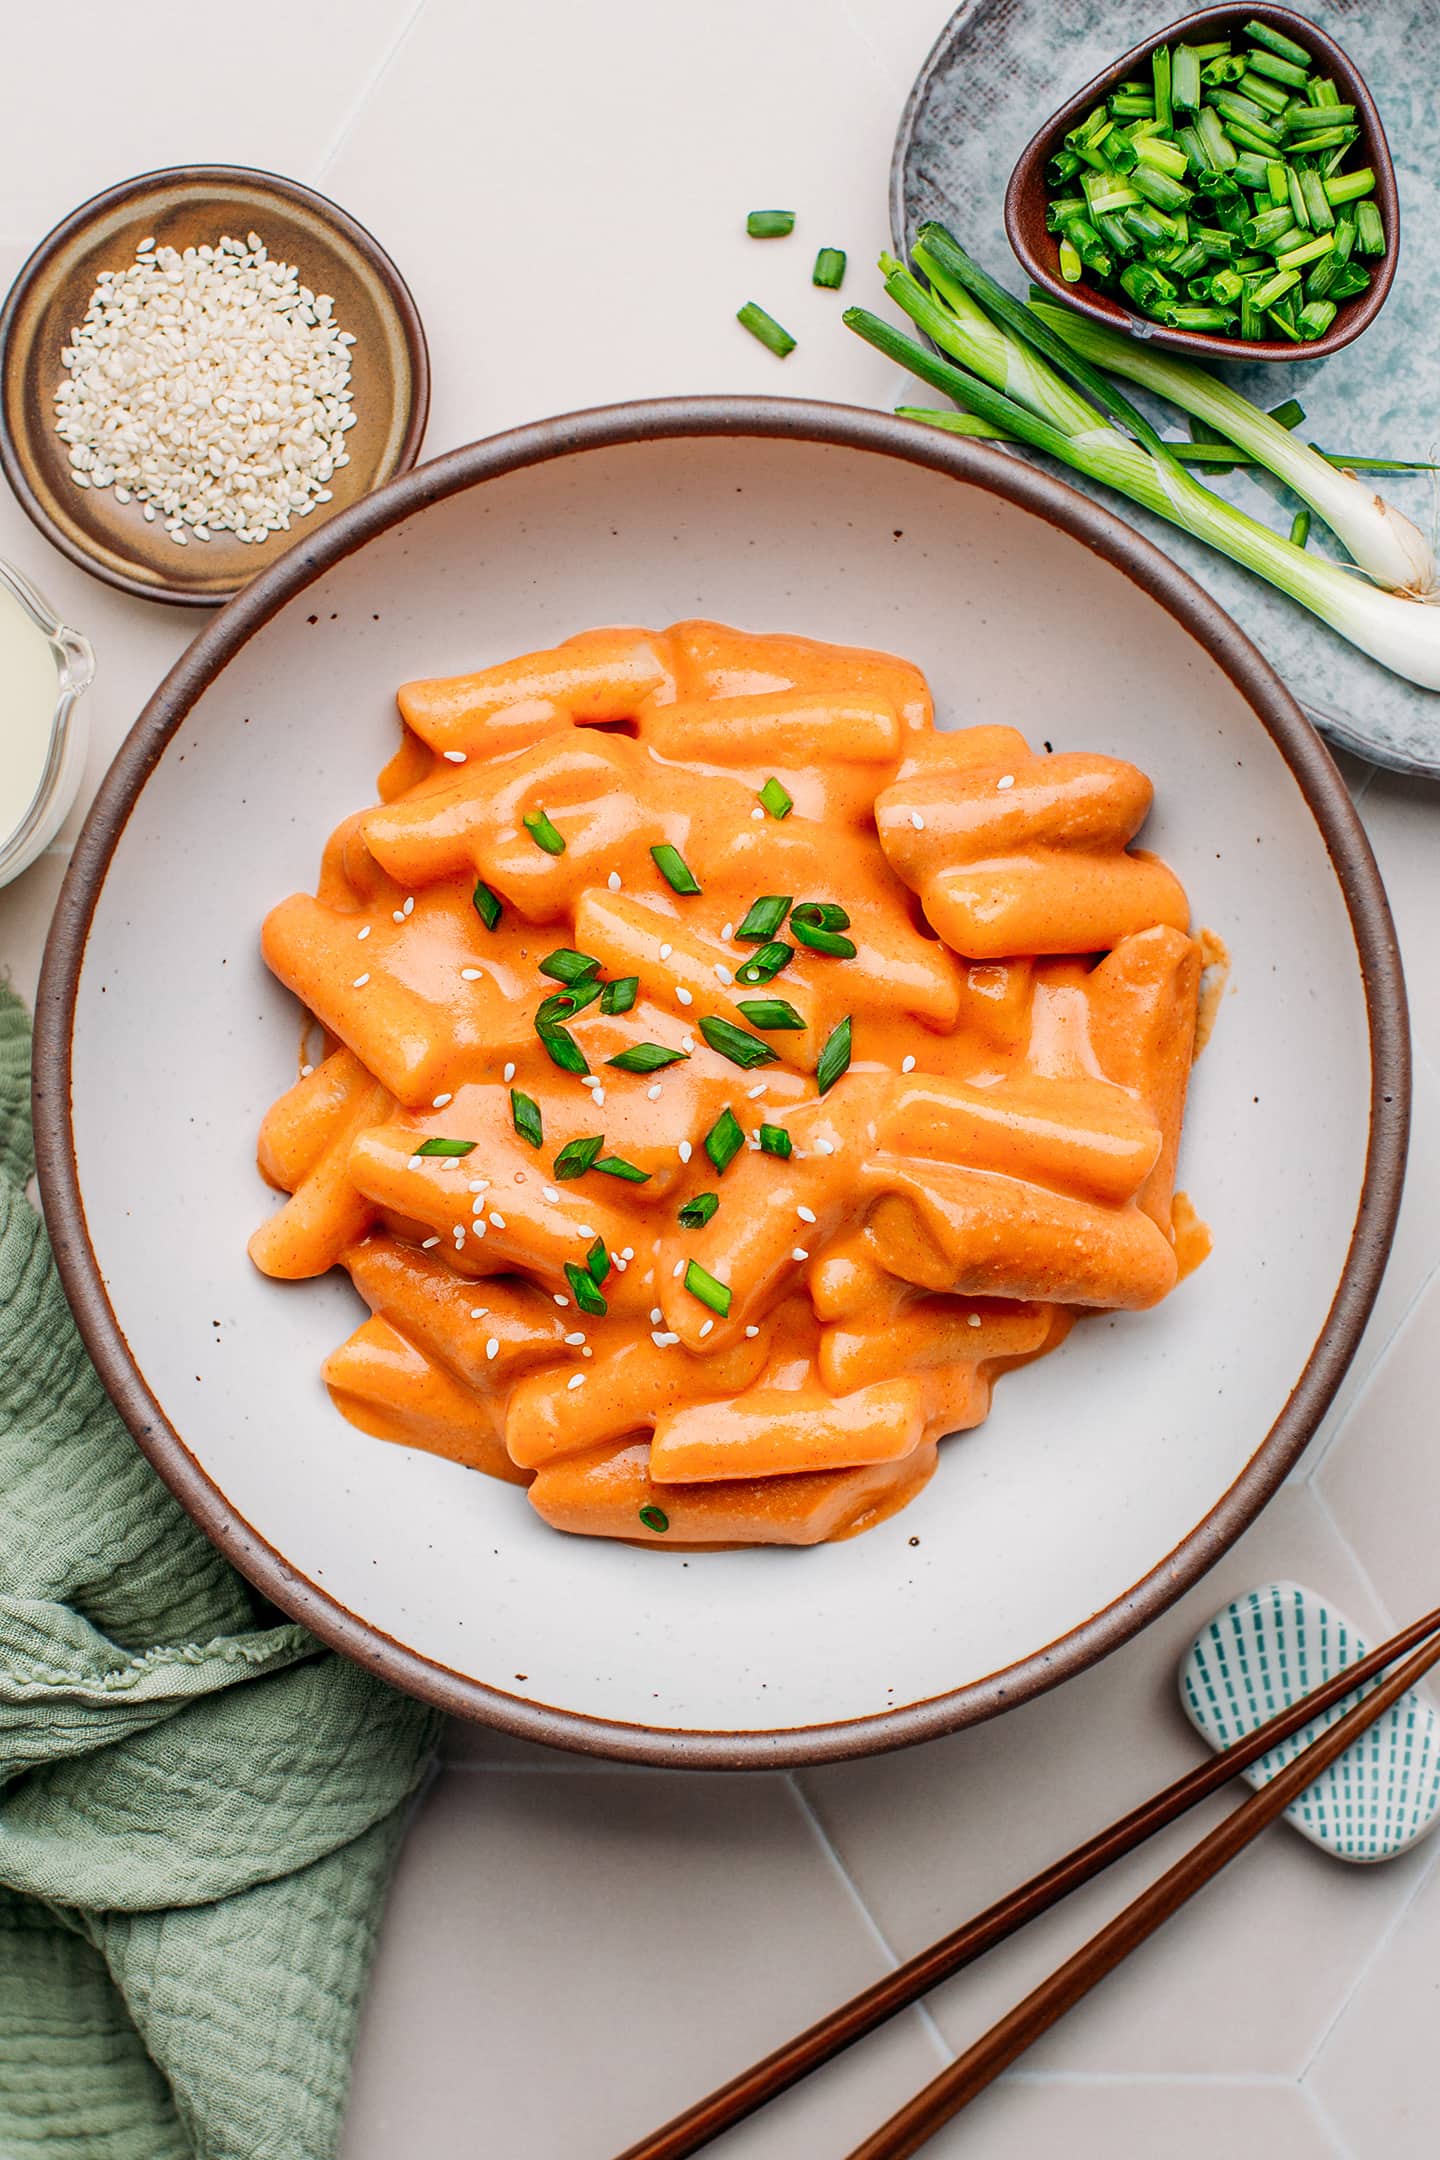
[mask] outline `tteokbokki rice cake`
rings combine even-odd
[[[380,803],[348,817],[326,846],[317,891],[283,900],[264,923],[264,958],[324,1030],[328,1052],[274,1105],[260,1132],[260,1168],[288,1198],[250,1244],[267,1275],[300,1280],[343,1266],[371,1313],[323,1368],[335,1406],[366,1434],[434,1451],[517,1485],[556,1529],[663,1544],[814,1543],[863,1530],[912,1500],[932,1473],[939,1441],[984,1419],[996,1377],[1055,1348],[1085,1312],[1154,1306],[1204,1241],[1173,1189],[1202,970],[1183,887],[1161,861],[1131,846],[1152,802],[1148,777],[1119,759],[1033,747],[1008,725],[937,733],[925,677],[902,658],[693,621],[663,631],[599,629],[504,666],[400,689],[403,744],[380,778]]]

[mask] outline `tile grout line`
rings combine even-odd
[[[1073,2069],[1043,2070],[1013,2068],[1004,2073],[1005,2082],[1054,2087],[1070,2084],[1095,2088],[1121,2086],[1169,2088],[1175,2086],[1248,2090],[1257,2089],[1296,2091],[1298,2079],[1288,2072],[1245,2071],[1088,2071]]]
[[[1348,1988],[1314,2043],[1299,2073],[1298,2081],[1303,2087],[1316,2067],[1335,2029],[1356,1997],[1372,1969],[1378,1964],[1422,1891],[1427,1888],[1440,1865],[1440,1845],[1436,1845],[1429,1855],[1425,1866],[1419,1870],[1409,1892],[1400,1902],[1388,1923],[1358,1966]]]
[[[822,1853],[841,1882],[873,1941],[893,1970],[901,1961],[876,1917],[859,1889],[812,1801],[793,1772],[785,1773],[785,1780]],[[942,2063],[955,2061],[955,2053],[940,2030],[926,2002],[922,2001],[912,2006]]]
[[[1353,1564],[1360,1578],[1362,1586],[1382,1616],[1386,1632],[1393,1635],[1397,1629],[1397,1624],[1391,1604],[1381,1593],[1370,1572],[1355,1549],[1353,1542],[1342,1529],[1325,1495],[1312,1480],[1310,1484],[1311,1497],[1333,1535]]]
[[[1359,2160],[1349,2142],[1320,2099],[1319,2095],[1302,2083],[1296,2086],[1300,2103],[1309,2112],[1322,2136],[1326,2139],[1335,2160]]]
[[[346,140],[414,30],[429,0],[413,0],[406,18],[392,39],[348,110],[314,170],[314,182],[317,187],[344,146]]]

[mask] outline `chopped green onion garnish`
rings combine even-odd
[[[723,1284],[696,1261],[692,1260],[687,1263],[684,1278],[684,1287],[702,1303],[722,1318],[727,1317],[731,1309],[732,1293],[729,1287]]]
[[[599,960],[570,948],[559,948],[539,960],[538,967],[541,972],[566,985],[574,984],[597,972],[601,964]]]
[[[794,956],[794,948],[784,942],[776,941],[764,945],[736,971],[736,980],[744,986],[755,986],[767,982],[784,969]]]
[[[772,775],[759,791],[759,800],[769,815],[779,820],[787,816],[793,807],[793,799],[779,781]]]
[[[610,1271],[611,1266],[610,1257],[602,1238],[597,1236],[586,1254],[586,1267],[594,1283],[598,1286],[603,1285]]]
[[[477,881],[472,894],[472,903],[487,930],[494,931],[503,913],[501,899],[485,881]]]
[[[536,1009],[535,1024],[540,1031],[572,1019],[600,996],[602,987],[597,977],[585,976],[561,989],[548,994]]]
[[[738,1008],[753,1026],[769,1031],[789,1031],[804,1030],[807,1024],[793,1006],[782,998],[738,1000]]]
[[[847,1016],[834,1029],[824,1045],[817,1065],[816,1078],[818,1089],[823,1096],[849,1068],[851,1060],[852,1017]]]
[[[464,1157],[474,1150],[479,1143],[473,1141],[434,1137],[424,1141],[412,1152],[423,1157],[444,1157],[453,1158]]]
[[[838,933],[849,927],[850,918],[844,909],[833,904],[803,903],[791,910],[789,927],[793,936],[808,948],[833,957],[852,958],[857,954],[854,941]]]
[[[723,1019],[706,1016],[699,1021],[700,1031],[711,1048],[744,1070],[775,1060],[776,1053],[768,1045]]]
[[[682,1205],[678,1213],[678,1221],[683,1228],[700,1228],[713,1217],[719,1206],[718,1194],[707,1192],[694,1197]]]
[[[540,809],[524,814],[522,822],[538,845],[546,852],[554,856],[559,856],[565,852],[566,845],[565,840],[544,810]]]
[[[785,1127],[763,1122],[759,1129],[760,1147],[762,1152],[782,1158],[789,1159],[793,1151],[791,1137]]]
[[[703,1144],[706,1153],[717,1171],[722,1173],[744,1145],[744,1133],[728,1105],[705,1136]]]
[[[1306,545],[1311,527],[1311,512],[1307,509],[1300,509],[1293,518],[1289,536],[1291,543],[1302,548]]]
[[[1269,417],[1288,430],[1292,430],[1300,425],[1306,417],[1305,408],[1292,396],[1275,407],[1269,409]]]
[[[787,237],[793,230],[795,222],[795,212],[783,210],[760,210],[749,212],[746,222],[747,236],[754,238]]]
[[[537,1102],[526,1093],[512,1088],[510,1096],[514,1128],[518,1134],[537,1149],[543,1147],[543,1128],[541,1112]]]
[[[555,1178],[562,1181],[575,1179],[590,1169],[604,1145],[603,1134],[575,1139],[565,1145],[555,1157],[553,1166]]]
[[[837,290],[842,285],[847,258],[844,250],[826,247],[819,249],[812,274],[812,284],[824,289]]]
[[[622,1071],[634,1073],[653,1073],[687,1058],[688,1053],[649,1042],[643,1042],[629,1047],[606,1061],[609,1066]]]
[[[682,895],[697,895],[703,890],[677,849],[667,842],[651,848],[650,852],[663,877],[675,892]]]
[[[795,349],[796,339],[762,308],[757,303],[747,302],[737,311],[737,321],[781,360]]]
[[[638,994],[639,978],[632,975],[607,982],[603,988],[600,1000],[600,1009],[603,1014],[614,1015],[626,1012],[634,1006]]]
[[[583,1053],[567,1030],[561,1026],[537,1027],[537,1035],[553,1064],[563,1071],[576,1075],[588,1074],[589,1067]]]
[[[661,1508],[652,1504],[647,1504],[638,1510],[638,1519],[646,1528],[658,1534],[662,1534],[668,1531],[670,1526],[669,1518]]]
[[[634,1184],[648,1182],[652,1175],[622,1157],[612,1155],[599,1157],[592,1166],[595,1170]]]
[[[774,938],[783,923],[791,905],[791,896],[766,895],[754,901],[735,932],[736,939],[742,941],[764,942]]]
[[[1262,47],[1298,68],[1308,70],[1312,63],[1311,57],[1304,48],[1267,24],[1257,20],[1246,21],[1243,34],[1255,45]]]
[[[567,1261],[564,1265],[564,1272],[577,1304],[582,1311],[593,1316],[605,1316],[608,1312],[608,1304],[588,1269]]]

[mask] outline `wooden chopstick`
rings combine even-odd
[[[890,2119],[847,2156],[847,2160],[909,2160],[927,2141],[1246,1847],[1357,1738],[1440,1661],[1439,1635],[1413,1652],[1388,1678],[1237,1808]]]
[[[1396,1635],[1049,1866],[1011,1893],[941,1938],[618,2155],[616,2160],[684,2160],[1023,1927],[1223,1786],[1257,1759],[1347,1698],[1409,1650],[1440,1630],[1439,1608]]]

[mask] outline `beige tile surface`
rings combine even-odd
[[[1359,1985],[1322,2049],[1306,2083],[1335,2125],[1352,2160],[1431,2160],[1440,2146],[1440,2110],[1435,2071],[1435,2033],[1440,2011],[1440,1852],[1432,1848],[1426,1877],[1397,1927],[1360,1978]]]
[[[1386,883],[1399,934],[1416,1044],[1440,1069],[1440,784],[1377,771],[1362,795],[1359,807]]]
[[[937,2160],[1048,2160],[1051,2155],[1069,2160],[1344,2160],[1344,2150],[1318,2109],[1296,2087],[1283,2082],[1157,2079],[1145,2082],[1012,2075],[1004,2079],[926,2149]]]

